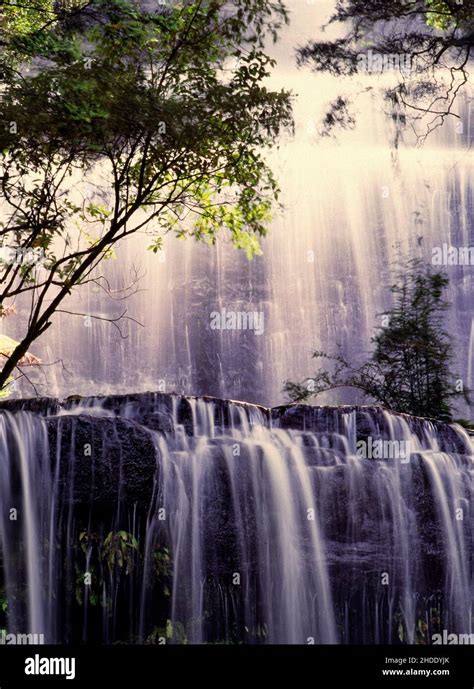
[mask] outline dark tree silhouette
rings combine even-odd
[[[460,117],[454,104],[468,83],[470,62],[474,43],[474,0],[339,0],[329,24],[338,23],[344,27],[344,35],[334,40],[312,41],[298,49],[298,63],[338,76],[371,73],[376,76],[385,71],[395,71],[398,76],[397,84],[384,89],[384,97],[388,104],[390,113],[399,131],[406,125],[412,126],[421,141],[449,117]],[[324,124],[326,133],[335,125],[350,126],[352,117],[349,97],[342,95],[329,108]]]
[[[390,290],[394,296],[394,303],[391,309],[385,316],[387,323],[373,338],[374,349],[370,360],[357,369],[340,356],[329,356],[322,352],[315,352],[314,358],[323,359],[332,365],[332,371],[321,367],[314,376],[301,383],[286,382],[285,390],[292,401],[303,401],[328,391],[343,387],[351,387],[360,390],[369,398],[395,411],[448,421],[452,418],[454,401],[460,397],[469,403],[468,394],[461,381],[452,373],[453,347],[452,340],[444,326],[444,312],[449,306],[443,297],[449,281],[446,275],[422,264],[417,258],[409,262],[405,269],[398,274]]]

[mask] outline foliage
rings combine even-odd
[[[102,600],[100,593],[103,589],[104,583],[108,587],[111,578],[131,575],[135,566],[142,560],[143,556],[140,550],[140,543],[134,535],[124,530],[111,531],[104,537],[98,533],[84,530],[79,533],[76,551],[78,556],[75,563],[76,575],[76,600],[81,606],[83,602],[86,563],[91,582],[88,591],[88,599],[90,604],[94,606]],[[172,561],[169,550],[166,546],[157,543],[153,551],[151,563],[153,575],[152,586],[158,586],[158,595],[165,599],[170,598],[172,573]]]
[[[427,0],[426,4],[428,11],[426,15],[426,23],[430,26],[441,31],[445,31],[455,26],[457,22],[463,23],[464,17],[464,12],[465,8],[460,6],[464,3],[451,3],[444,0]],[[459,11],[456,13],[456,4]]]
[[[439,607],[431,607],[424,611],[424,617],[417,617],[413,635],[412,643],[416,645],[430,645],[433,633],[435,633],[440,629],[441,621]],[[406,631],[402,611],[398,611],[394,614],[397,634],[399,641],[403,644],[410,643],[409,637]]]
[[[183,624],[179,622],[173,623],[170,619],[166,619],[166,627],[155,627],[154,629],[147,638],[145,642],[147,644],[161,644],[163,639],[164,639],[166,643],[173,643],[181,645],[186,645],[188,642],[185,628]]]
[[[0,29],[2,37],[10,37],[11,41],[14,37],[22,37],[27,36],[41,29],[46,22],[54,18],[54,0],[34,0],[33,4],[4,0],[2,3],[2,11],[0,15]]]
[[[466,430],[469,431],[474,431],[474,425],[472,421],[466,419],[460,418],[456,418],[456,423],[458,424]]]
[[[163,591],[163,595],[167,598],[171,595],[172,563],[168,547],[157,544],[155,547],[153,554],[153,565],[156,581],[160,583]]]
[[[0,587],[0,610],[5,614],[8,610],[8,598],[6,592],[5,586],[4,585]]]
[[[137,540],[133,535],[122,530],[117,532],[109,532],[103,543],[102,556],[107,563],[108,567],[111,572],[117,567],[124,570],[125,574],[129,574],[133,567],[135,554],[140,552]]]
[[[259,239],[266,233],[272,207],[278,198],[278,185],[264,158],[264,149],[273,145],[282,128],[292,125],[289,93],[270,91],[263,83],[274,65],[263,48],[267,36],[275,37],[288,16],[280,0],[238,0],[231,5],[222,0],[187,0],[146,11],[137,3],[120,0],[94,0],[84,3],[50,3],[44,1],[20,13],[7,3],[2,61],[3,85],[0,114],[0,185],[4,213],[0,229],[0,242],[21,252],[34,248],[41,252],[41,262],[14,261],[0,266],[0,304],[27,294],[32,301],[25,335],[0,374],[1,388],[33,341],[43,334],[58,309],[73,288],[93,280],[102,261],[113,256],[113,249],[124,238],[140,231],[151,236],[151,249],[157,251],[166,232],[214,244],[219,232],[225,232],[239,249],[251,256],[259,252]]]
[[[412,260],[397,276],[390,290],[394,296],[394,304],[386,316],[388,324],[379,330],[373,339],[374,349],[369,361],[358,368],[353,368],[342,356],[329,356],[322,352],[316,352],[313,356],[331,363],[334,370],[319,369],[314,377],[303,383],[286,382],[285,391],[292,400],[301,401],[336,388],[349,387],[359,389],[368,397],[395,411],[444,420],[452,420],[454,399],[461,398],[468,402],[467,390],[462,389],[451,371],[452,357],[452,340],[444,328],[443,315],[448,306],[443,296],[449,282],[446,275],[434,271],[417,260]]]
[[[11,376],[5,381],[5,383],[4,387],[0,389],[0,400],[9,397],[12,391],[12,385],[14,382],[14,378],[15,377]]]
[[[396,144],[404,127],[409,124],[421,141],[449,117],[459,117],[454,108],[456,100],[468,82],[468,68],[474,45],[474,4],[472,0],[461,2],[454,0],[339,0],[328,24],[339,24],[342,29],[337,38],[320,41],[312,40],[297,50],[299,65],[309,65],[314,71],[325,72],[338,76],[350,76],[368,72],[362,57],[370,52],[379,56],[408,58],[408,69],[393,69],[397,84],[383,86],[385,104],[389,107],[388,113],[396,127]],[[331,118],[337,100],[330,107],[323,132],[328,133],[333,125],[349,126],[353,115],[347,106],[338,118]],[[340,95],[339,99],[348,104],[350,97]]]
[[[111,531],[103,540],[98,533],[83,531],[79,534],[79,551],[86,557],[87,565],[87,573],[91,579],[88,585],[88,601],[93,607],[100,602],[105,606],[109,606],[109,599],[103,600],[101,594],[104,583],[108,583],[110,577],[125,575],[130,575],[136,562],[140,557],[139,543],[133,535],[123,530],[115,532]],[[76,577],[76,600],[79,605],[83,605],[86,572],[82,558],[78,558],[75,563]]]

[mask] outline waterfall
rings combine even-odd
[[[243,417],[241,425],[236,424],[224,434],[213,434],[214,416],[213,405],[198,399],[192,403],[193,419],[200,419],[191,438],[178,434],[177,441],[163,440],[160,445],[161,453],[162,491],[161,504],[171,516],[170,529],[177,572],[172,601],[173,619],[199,620],[196,630],[192,629],[188,640],[197,643],[204,642],[205,626],[201,622],[204,610],[221,610],[225,620],[225,608],[235,606],[240,595],[218,588],[219,573],[226,558],[235,562],[235,571],[227,570],[226,578],[237,581],[236,592],[242,587],[243,623],[249,634],[262,634],[269,642],[304,643],[311,635],[323,643],[333,643],[336,638],[329,584],[324,555],[324,546],[317,518],[311,521],[306,520],[306,512],[313,505],[312,483],[302,450],[284,433],[272,433],[260,422]],[[223,628],[223,638],[229,638],[232,629]]]
[[[150,390],[228,397],[272,405],[280,403],[284,380],[302,380],[313,373],[311,355],[315,349],[342,355],[355,366],[367,357],[371,337],[391,303],[386,285],[392,282],[391,270],[398,259],[417,256],[431,263],[433,248],[449,245],[468,248],[473,242],[473,162],[470,154],[473,138],[472,98],[458,99],[460,117],[432,134],[421,149],[407,134],[395,150],[391,144],[393,133],[378,90],[380,78],[336,79],[296,67],[295,48],[308,40],[331,36],[332,27],[322,34],[319,29],[334,7],[334,0],[321,0],[317,3],[289,0],[291,22],[271,51],[278,62],[268,86],[294,89],[295,135],[283,137],[268,158],[282,189],[283,211],[277,210],[262,246],[263,254],[250,262],[233,248],[225,235],[212,248],[166,235],[163,251],[156,255],[146,250],[151,238],[138,234],[117,247],[117,260],[104,261],[99,271],[117,291],[139,277],[136,293],[123,302],[121,292],[110,297],[94,282],[75,291],[32,350],[48,365],[33,378],[42,395],[111,394]],[[471,384],[474,343],[471,309],[473,281],[472,266],[445,266],[451,280],[448,330],[456,335],[456,369],[466,388]],[[358,119],[355,131],[338,131],[336,138],[321,139],[316,132],[331,100],[343,93],[354,97]],[[263,334],[251,329],[211,329],[211,315],[222,310],[259,314],[263,319]],[[17,302],[19,316],[2,324],[8,335],[18,339],[28,318],[29,300]],[[117,318],[125,309],[137,322],[122,322],[123,338],[109,322],[87,317]],[[320,403],[358,402],[363,400],[327,397]],[[18,394],[32,394],[25,380],[21,381]],[[468,418],[468,409],[459,414]]]
[[[51,574],[55,565],[54,547],[49,547],[56,537],[53,529],[54,499],[54,486],[50,463],[47,429],[43,421],[35,415],[22,412],[12,415],[4,411],[0,416],[0,459],[2,467],[0,485],[0,541],[3,582],[8,599],[8,629],[14,633],[42,634],[51,639],[53,631],[54,594],[51,595]]]
[[[296,66],[295,49],[309,39],[331,37],[335,27],[319,32],[334,6],[334,0],[289,0],[290,24],[271,51],[278,63],[268,86],[293,89],[296,133],[277,142],[269,160],[282,189],[283,212],[276,211],[262,248],[264,253],[250,262],[232,247],[227,236],[221,237],[216,247],[203,246],[191,240],[182,242],[171,236],[164,237],[164,250],[156,255],[146,250],[150,237],[136,236],[117,247],[117,260],[104,262],[100,269],[114,290],[130,284],[135,274],[141,276],[137,292],[125,302],[109,298],[95,283],[79,288],[63,308],[86,316],[56,315],[50,328],[32,349],[45,363],[64,362],[44,368],[38,381],[42,395],[109,394],[151,390],[227,397],[272,405],[280,403],[284,380],[301,380],[313,373],[311,353],[316,350],[342,354],[355,366],[366,357],[375,328],[381,325],[380,315],[390,307],[387,285],[392,283],[390,268],[400,258],[417,256],[431,262],[433,248],[446,244],[466,248],[473,243],[473,160],[470,154],[474,131],[469,98],[458,100],[459,116],[432,134],[421,149],[407,134],[394,151],[391,124],[377,91],[381,78],[364,76],[356,79],[331,78]],[[456,369],[467,387],[471,379],[474,346],[471,309],[473,281],[472,266],[445,266],[451,281],[448,331],[456,334]],[[354,131],[338,131],[335,138],[321,139],[316,132],[330,102],[342,93],[353,97],[358,125]],[[248,329],[211,329],[211,314],[224,308],[236,312],[256,312],[264,317],[264,334]],[[19,316],[4,322],[7,333],[18,340],[28,315],[28,303],[18,304]],[[144,325],[123,322],[124,340],[110,323],[85,316],[118,317],[126,305],[127,313]],[[361,400],[322,398],[321,403],[355,402]]]
[[[2,598],[0,625],[12,633],[44,634],[49,642],[208,643],[323,643],[428,643],[435,632],[472,633],[472,441],[461,428],[386,412],[376,407],[312,407],[293,405],[273,409],[215,399],[149,393],[78,400],[14,400],[0,404],[0,590]]]

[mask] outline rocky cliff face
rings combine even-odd
[[[68,415],[92,416],[96,418],[124,418],[135,422],[145,428],[165,434],[172,433],[176,425],[182,426],[187,434],[191,435],[196,431],[193,407],[198,399],[211,409],[215,428],[222,431],[233,426],[233,418],[238,410],[269,427],[316,433],[347,433],[347,419],[354,416],[355,440],[363,440],[370,435],[389,439],[393,431],[389,419],[393,418],[405,422],[409,430],[427,447],[430,443],[430,435],[435,434],[442,450],[471,455],[471,442],[469,437],[461,428],[432,420],[413,417],[404,414],[388,413],[381,407],[368,405],[360,406],[326,406],[322,407],[299,404],[287,404],[270,409],[264,406],[209,397],[198,397],[160,393],[139,393],[135,394],[88,397],[72,396],[64,400],[53,398],[33,398],[4,400],[0,401],[0,411],[25,411],[51,418]]]
[[[4,513],[0,524],[1,576],[11,603],[8,624],[22,631],[32,618],[50,640],[126,641],[151,643],[162,633],[175,642],[305,643],[312,638],[322,643],[427,642],[440,628],[467,634],[470,624],[470,552],[472,545],[472,441],[461,429],[427,420],[389,413],[378,407],[316,407],[288,405],[272,409],[218,399],[149,393],[91,398],[12,400],[0,403],[0,449],[6,470],[0,487],[3,504],[19,505],[37,520],[10,522]],[[41,581],[29,603],[20,589],[32,585],[32,576]],[[88,571],[92,582],[83,583]]]

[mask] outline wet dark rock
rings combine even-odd
[[[157,448],[153,438],[149,431],[135,422],[120,418],[108,418],[83,415],[73,416],[52,417],[47,419],[50,447],[55,456],[51,460],[60,459],[60,479],[64,492],[72,497],[74,502],[92,506],[98,504],[111,506],[115,509],[118,503],[148,505],[151,500],[157,463]]]
[[[8,411],[12,413],[20,411],[25,411],[44,416],[58,413],[61,407],[61,403],[59,399],[46,397],[40,397],[36,398],[16,398],[0,400],[0,411]]]
[[[389,429],[385,410],[378,406],[353,406],[321,407],[298,404],[291,404],[274,408],[270,410],[272,425],[283,429],[327,433],[347,434],[348,428],[347,423],[351,414],[355,413],[356,441],[365,440],[370,436],[384,439],[389,437]],[[391,416],[405,421],[413,434],[417,435],[423,447],[429,431],[434,432],[437,436],[441,451],[462,454],[468,454],[470,449],[459,433],[449,424],[430,419],[425,419],[404,414],[390,412]]]

